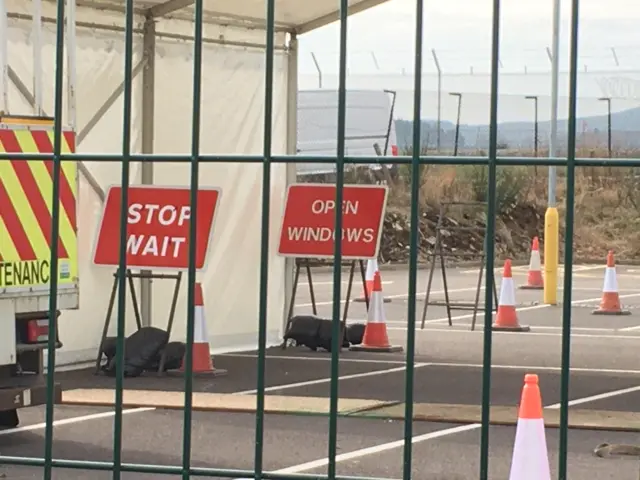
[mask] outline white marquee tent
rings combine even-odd
[[[255,154],[262,153],[266,6],[264,0],[205,0],[202,133],[202,153]],[[202,164],[199,183],[223,188],[207,270],[198,275],[204,289],[209,338],[213,352],[256,348],[257,338],[260,243],[260,216],[261,164]],[[135,1],[135,24],[132,153],[185,153],[190,151],[193,56],[193,0]],[[122,87],[124,58],[124,0],[72,0],[67,2],[68,29],[65,122],[77,129],[77,152],[120,153],[122,146]],[[78,219],[80,278],[80,309],[63,313],[59,335],[65,346],[57,353],[58,365],[95,359],[115,270],[94,267],[91,252],[106,187],[120,182],[119,164],[88,162],[81,164]],[[40,105],[46,114],[52,115],[55,66],[56,2],[49,0],[0,0],[7,12],[8,78],[8,112],[27,115]],[[295,153],[296,139],[297,36],[337,20],[339,4],[338,0],[276,0],[276,39],[273,154]],[[286,185],[295,179],[295,167],[282,164],[273,166],[268,313],[268,344],[280,343],[286,302],[291,285],[292,267],[275,253]],[[155,326],[165,328],[173,284],[157,280],[141,285],[143,320]],[[186,165],[132,165],[131,183],[189,185],[189,169]],[[182,284],[173,339],[185,340],[186,283]],[[365,10],[386,0],[350,0],[351,13]],[[136,328],[131,307],[127,314],[127,333]],[[34,6],[41,11],[42,27],[33,26]],[[41,63],[34,59],[34,45],[41,45]],[[115,313],[110,334],[115,331]]]

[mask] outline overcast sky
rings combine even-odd
[[[425,0],[425,25],[424,36],[426,49],[436,49],[445,70],[467,71],[472,67],[477,71],[488,70],[491,34],[492,0]],[[384,4],[349,18],[349,41],[350,71],[378,70],[391,71],[412,71],[413,32],[415,27],[415,0],[391,0]],[[615,47],[621,67],[627,65],[632,68],[640,68],[640,0],[580,0],[581,22],[581,63],[592,69],[616,67],[611,48]],[[551,44],[552,0],[502,0],[501,27],[502,57],[504,69],[518,70],[527,65],[531,68],[549,68],[545,48]],[[329,71],[337,69],[338,25],[334,24],[301,37],[301,71],[314,70],[310,52],[315,52],[323,70]],[[566,63],[568,54],[571,0],[562,0],[561,57]],[[428,70],[433,68],[430,56],[424,65]]]
[[[447,92],[465,92],[463,117],[471,123],[482,123],[488,120],[492,5],[492,0],[425,0],[423,79],[423,112],[430,115],[435,111],[437,83],[431,49],[435,49],[443,71],[443,116],[451,120],[455,117],[457,105]],[[615,111],[640,106],[640,0],[581,0],[580,5],[579,113],[586,115],[602,115],[604,107],[597,99],[605,95],[616,99],[611,106]],[[390,89],[398,91],[397,115],[408,119],[412,113],[413,58],[415,19],[415,0],[391,0],[384,4],[349,18],[348,48],[348,89]],[[500,117],[504,120],[518,120],[531,116],[531,103],[523,96],[540,95],[541,117],[545,118],[550,112],[550,62],[545,49],[551,45],[553,0],[501,0],[501,60],[500,93],[511,96],[500,101]],[[310,54],[314,53],[320,65],[323,88],[337,88],[339,25],[336,23],[300,37],[300,87],[304,89],[318,89],[319,77]],[[560,64],[561,72],[568,69],[571,0],[561,0],[561,31]],[[561,98],[560,115],[565,116],[569,78],[561,74],[559,84]]]

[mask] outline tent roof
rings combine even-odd
[[[337,0],[276,0],[276,25],[278,30],[295,32],[302,34],[339,20],[339,9]],[[218,23],[225,20],[232,24],[243,24],[249,27],[257,27],[264,28],[266,15],[265,0],[204,0],[205,19]],[[134,0],[134,4],[137,13],[142,14],[149,12],[155,17],[169,17],[185,19],[193,19],[193,0]],[[117,11],[124,11],[125,0],[77,0],[77,5]],[[360,12],[385,2],[389,0],[348,0],[351,14]]]

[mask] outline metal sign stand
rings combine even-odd
[[[285,332],[289,329],[294,310],[301,269],[304,265],[309,286],[313,315],[317,317],[317,307],[313,285],[311,267],[309,258],[296,258],[296,266],[293,284],[292,294],[288,310]],[[366,274],[364,262],[361,260],[354,260],[350,262],[349,278],[347,288],[344,312],[341,324],[341,337],[344,337],[346,330],[346,324],[355,272],[356,263],[359,263],[363,286],[367,311],[369,307],[369,302],[368,293],[366,289]],[[283,340],[282,349],[287,349],[287,342]],[[339,348],[342,349],[342,343]]]
[[[182,271],[175,274],[159,274],[151,272],[143,271],[139,273],[134,273],[128,268],[125,275],[129,284],[137,328],[139,331],[142,327],[142,324],[139,304],[136,292],[134,279],[165,280],[175,280],[175,285],[167,325],[167,338],[170,338],[177,304],[182,276]],[[102,358],[104,345],[108,332],[115,301],[116,294],[118,290],[118,269],[114,274],[114,280],[102,334],[96,362],[95,374],[100,373],[100,363]],[[158,375],[162,376],[166,360],[166,349],[164,349],[158,367]]]
[[[484,226],[473,226],[465,227],[456,225],[450,226],[443,226],[449,206],[486,207],[486,203],[478,202],[447,202],[441,204],[436,230],[436,236],[433,250],[430,255],[431,259],[431,264],[426,291],[425,302],[422,315],[421,329],[424,329],[426,320],[428,306],[446,306],[449,327],[453,326],[451,310],[473,310],[471,330],[475,330],[477,312],[481,307],[479,303],[484,269],[484,262],[486,254],[487,240]],[[484,247],[480,255],[481,263],[479,270],[478,278],[474,302],[452,302],[450,298],[446,269],[445,257],[462,258],[478,254],[444,251],[445,246],[443,239],[445,230],[451,236],[456,235],[450,232],[471,231],[480,232],[484,238]],[[440,257],[440,262],[445,300],[444,302],[430,301],[431,290],[436,263],[436,257]],[[498,298],[496,286],[494,277],[493,285],[494,303],[492,311],[497,311]]]

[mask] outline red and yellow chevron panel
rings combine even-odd
[[[50,266],[52,219],[53,161],[0,160],[0,289],[7,289],[43,286],[50,284]],[[59,239],[56,246],[59,260],[59,285],[76,283],[78,275],[76,202],[77,198],[77,164],[73,161],[63,161],[61,165],[59,196],[60,213],[59,226]],[[49,127],[35,126],[0,125],[0,153],[51,153],[53,149],[53,129]],[[75,151],[75,132],[63,131],[62,153],[71,153]]]

